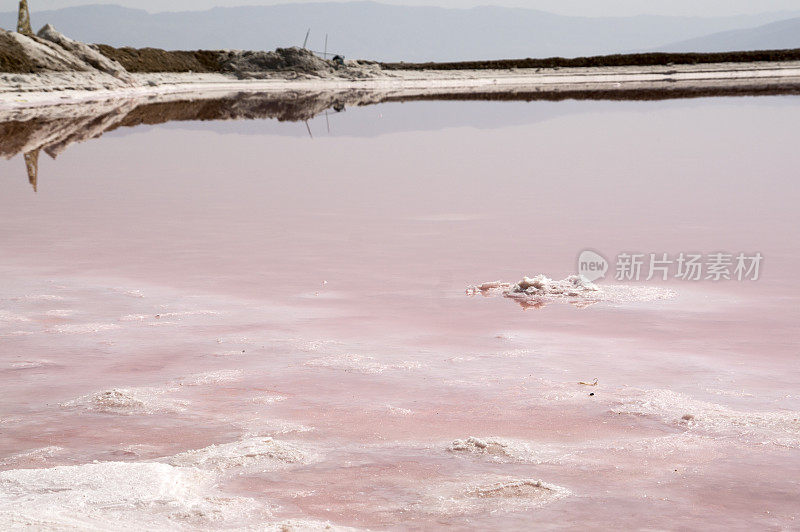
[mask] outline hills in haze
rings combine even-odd
[[[103,5],[77,7],[46,11],[32,11],[34,29],[51,22],[60,31],[78,40],[119,46],[154,47],[169,49],[271,49],[302,44],[307,30],[311,29],[309,48],[322,51],[326,32],[329,36],[328,50],[351,57],[392,61],[442,61],[559,56],[567,57],[649,50],[727,50],[800,47],[799,20],[775,21],[800,16],[800,12],[711,18],[651,16],[590,18],[565,16],[527,9],[492,7],[465,9],[396,6],[367,2],[349,2],[241,7],[170,13],[149,13],[143,10]],[[0,26],[12,30],[16,24],[17,12],[0,13]]]
[[[659,48],[666,51],[687,52],[691,51],[708,52],[720,52],[738,50],[800,48],[800,17],[776,22],[753,28],[725,31],[676,43]]]

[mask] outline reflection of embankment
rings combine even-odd
[[[96,102],[91,103],[22,109],[0,112],[0,155],[8,159],[21,153],[25,154],[26,166],[30,183],[36,190],[38,178],[38,154],[43,151],[54,159],[71,144],[91,139],[118,128],[160,124],[176,121],[197,121],[275,119],[281,121],[301,121],[308,120],[328,109],[341,110],[347,105],[369,103],[373,101],[363,102],[363,94],[357,91],[346,92],[249,94],[241,93],[214,98],[202,97],[181,99],[175,96],[154,102],[136,100]]]
[[[341,109],[346,104],[360,104],[360,93],[353,91],[321,93],[237,94],[214,98],[166,98],[155,102],[134,100],[97,102],[83,104],[30,108],[0,112],[0,155],[6,158],[40,149],[55,159],[69,144],[97,137],[120,127],[131,127],[144,124],[153,125],[176,121],[193,121],[275,119],[282,121],[301,121],[310,119],[330,108]]]
[[[639,88],[627,86],[623,88],[597,88],[585,87],[551,88],[535,91],[506,92],[502,91],[444,92],[426,94],[386,96],[381,102],[438,101],[515,101],[519,102],[548,101],[554,102],[572,100],[615,101],[654,101],[697,98],[793,95],[800,95],[800,82],[765,84],[760,85],[750,84],[733,85],[729,83],[685,87],[673,82],[666,82],[656,87]]]
[[[316,91],[249,92],[192,94],[168,94],[142,99],[117,100],[0,110],[0,155],[8,159],[24,153],[29,182],[36,190],[38,181],[38,154],[43,151],[54,159],[71,144],[91,139],[118,128],[160,124],[176,121],[209,121],[274,119],[280,121],[306,121],[329,110],[341,111],[347,106],[360,106],[390,102],[417,101],[542,101],[587,100],[631,101],[728,96],[800,95],[800,83],[794,77],[770,82],[754,79],[720,80],[687,83],[667,80],[643,83],[630,83],[617,87],[609,83],[574,83],[555,86],[541,86],[538,91],[511,86],[488,86],[477,91],[475,87],[356,89]]]

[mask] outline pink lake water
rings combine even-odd
[[[1,528],[86,529],[323,529],[327,526],[363,529],[790,529],[800,527],[800,328],[799,149],[800,100],[795,96],[650,102],[421,102],[353,108],[326,118],[303,124],[266,121],[176,123],[118,130],[40,161],[38,193],[30,189],[21,157],[0,162],[0,522]],[[558,302],[528,311],[505,297],[467,297],[468,285],[545,274],[557,280],[575,273],[577,254],[590,247],[612,259],[620,253],[759,252],[765,256],[758,281],[639,281],[636,286],[675,291],[671,300],[601,302],[583,309]]]

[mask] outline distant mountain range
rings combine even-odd
[[[650,16],[592,18],[564,16],[528,9],[489,7],[466,9],[397,6],[369,2],[307,3],[251,7],[219,8],[203,11],[149,13],[143,10],[104,5],[76,7],[50,11],[32,11],[32,20],[36,29],[49,22],[64,34],[79,40],[117,46],[154,47],[169,49],[273,49],[280,46],[301,45],[310,27],[309,48],[322,51],[327,33],[329,50],[349,57],[394,61],[444,61],[558,56],[568,57],[660,49],[680,50],[703,45],[710,50],[723,50],[783,47],[800,47],[800,33],[789,29],[783,32],[780,20],[800,16],[800,12],[709,18]],[[0,13],[0,26],[13,30],[17,17],[16,12]],[[781,37],[770,33],[770,26],[777,26]]]
[[[738,50],[800,48],[800,18],[793,18],[753,28],[725,31],[676,43],[659,48],[660,50],[680,52],[684,51],[713,52],[720,52]]]

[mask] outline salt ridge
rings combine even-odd
[[[601,287],[581,276],[573,275],[561,280],[554,280],[544,275],[540,274],[531,278],[525,277],[517,283],[493,281],[467,287],[466,293],[470,296],[480,295],[487,296],[499,295],[514,300],[524,308],[541,308],[552,302],[568,303],[583,308],[602,302],[613,303],[630,303],[674,299],[678,294],[672,290],[649,286],[605,285]]]

